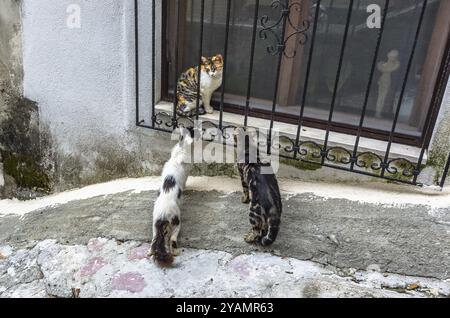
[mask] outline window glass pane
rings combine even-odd
[[[305,74],[311,42],[313,18],[316,0],[304,1],[304,12],[291,9],[291,20],[300,23],[310,18],[311,26],[307,32],[308,40],[304,45],[298,44],[302,36],[292,37],[288,46],[296,48],[295,58],[283,58],[278,94],[277,112],[298,118],[303,94],[306,94],[305,116],[315,120],[327,121],[332,101],[336,77],[349,6],[349,0],[322,0],[307,92],[303,92]],[[422,8],[423,0],[391,0],[380,50],[370,92],[364,128],[388,132],[392,127],[395,111],[398,104],[404,78]],[[358,126],[369,81],[379,29],[368,29],[367,24],[367,6],[377,4],[383,9],[385,0],[355,0],[349,27],[348,39],[342,63],[341,75],[337,87],[333,123],[346,126]],[[426,70],[425,62],[430,51],[430,41],[436,29],[436,22],[442,0],[429,0],[411,70],[407,82],[396,132],[415,137],[421,137],[429,104],[421,95],[430,91],[423,91],[422,75]],[[232,1],[229,37],[229,49],[227,62],[226,103],[240,106],[244,105],[247,92],[255,0]],[[274,94],[278,56],[269,55],[267,48],[277,42],[269,34],[266,40],[259,36],[262,30],[261,17],[267,16],[269,25],[274,24],[280,17],[280,9],[272,6],[273,0],[260,0],[256,46],[254,57],[254,72],[252,77],[251,108],[270,111]],[[180,44],[181,66],[177,73],[198,64],[200,23],[200,0],[182,1],[181,37]],[[203,55],[224,54],[227,0],[205,0]],[[173,63],[169,65],[169,92],[173,87]],[[280,36],[282,32],[282,22],[273,29],[274,34]],[[174,48],[169,45],[168,52],[173,61]],[[175,33],[169,19],[169,37]],[[220,93],[216,93],[215,100],[220,100]],[[174,1],[170,1],[172,10]]]
[[[251,49],[251,43],[253,28],[253,20],[255,8],[255,1],[250,0],[232,1],[229,37],[229,46],[227,66],[228,75],[226,89],[227,95],[243,96],[247,95],[247,87]],[[223,55],[224,51],[226,24],[226,12],[227,2],[222,0],[205,1],[203,56],[211,56],[219,53]],[[258,41],[255,51],[254,66],[254,75],[252,97],[268,100],[272,100],[274,82],[276,70],[276,60],[268,54],[262,41]],[[200,31],[200,11],[201,0],[188,0],[187,5],[187,13],[184,30],[183,70],[198,64],[199,48],[200,41],[199,37]],[[271,0],[262,0],[260,4],[260,16],[268,15],[271,20],[278,18],[278,12],[271,8]],[[281,27],[274,31],[280,32]]]
[[[370,92],[366,115],[365,127],[390,131],[392,126],[414,40],[415,32],[419,21],[423,0],[391,1],[380,50]],[[333,121],[353,125],[359,122],[369,79],[379,30],[367,28],[367,5],[376,4],[383,8],[385,0],[355,1],[351,20],[347,44],[338,87]],[[341,47],[344,34],[346,17],[348,10],[348,1],[324,1],[324,12],[321,16],[313,58],[311,74],[307,95],[306,116],[327,120],[329,113]],[[423,129],[424,118],[428,109],[421,113],[421,118],[414,121],[414,105],[417,94],[424,62],[429,48],[430,39],[435,25],[436,16],[440,1],[430,1],[426,11],[413,63],[408,80],[396,132],[420,137]],[[300,87],[298,97],[299,101],[303,93]]]

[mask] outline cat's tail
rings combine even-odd
[[[268,227],[267,234],[261,238],[261,245],[266,246],[268,246],[274,243],[277,237],[279,231],[280,223],[280,219],[277,215],[277,217],[270,217],[268,220]]]
[[[159,266],[164,267],[168,267],[172,265],[174,259],[171,253],[167,251],[166,246],[166,235],[169,235],[166,230],[169,226],[169,221],[165,220],[157,220],[154,227],[156,234],[151,247],[151,252],[155,260]]]

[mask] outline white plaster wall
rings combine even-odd
[[[146,154],[143,165],[149,167],[155,161],[150,154],[168,148],[167,138],[151,138],[157,133],[146,130],[135,129],[135,99],[134,0],[22,0],[24,84],[24,96],[38,102],[41,122],[49,127],[60,151],[67,154],[83,156],[89,163],[90,153],[106,142],[117,144],[118,149]],[[139,0],[140,13],[139,17],[140,25],[139,47],[140,65],[140,118],[150,122],[151,114],[151,0]],[[81,7],[81,29],[71,29],[66,26],[67,10],[68,5],[76,3]],[[450,109],[450,84],[439,119],[440,125],[449,121]],[[157,49],[156,68],[156,92],[160,91],[160,51]],[[156,44],[159,49],[161,42],[160,17],[158,13],[156,36]],[[160,0],[156,11],[160,12]],[[348,175],[351,179],[356,176]]]
[[[128,0],[38,0],[22,0],[24,77],[24,95],[32,100],[38,102],[41,122],[48,125],[61,150],[67,153],[76,152],[79,145],[91,145],[106,138],[121,140],[128,138],[127,131],[135,128],[134,1]],[[151,88],[150,84],[151,64],[151,4],[149,0],[140,0],[140,55],[142,116],[150,119]],[[81,29],[68,29],[66,22],[68,16],[67,7],[71,4],[78,4],[81,9]]]

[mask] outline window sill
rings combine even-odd
[[[420,156],[421,148],[395,143],[393,142],[390,153],[390,158],[403,158],[413,162],[417,162]],[[361,137],[358,152],[373,152],[383,157],[386,151],[388,144],[387,142],[363,137]],[[352,151],[354,147],[356,136],[331,131],[329,138],[329,146],[334,147],[342,147]],[[303,126],[301,134],[301,141],[312,141],[322,145],[324,143],[326,131],[321,129],[307,127]],[[297,132],[297,126],[291,124],[279,122],[274,122],[274,130],[278,130],[283,135],[295,139]],[[231,113],[223,111],[223,125],[243,126],[244,119],[242,115]],[[248,116],[248,126],[258,128],[263,128],[268,129],[270,125],[270,120]],[[156,112],[163,112],[171,115],[173,111],[173,103],[161,101],[155,107]],[[216,111],[212,114],[200,115],[200,119],[206,120],[219,124],[219,112]],[[424,154],[423,164],[427,163],[427,153]]]

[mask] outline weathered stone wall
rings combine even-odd
[[[430,166],[432,166],[436,173],[435,176],[435,181],[438,181],[438,179],[442,178],[443,167],[444,167],[450,152],[450,81],[449,81],[439,115],[437,121],[431,145],[429,155],[429,162]]]
[[[46,144],[42,142],[39,124],[38,108],[36,103],[23,97],[22,92],[23,73],[22,58],[21,2],[16,0],[5,0],[0,3],[0,138],[0,196],[26,198],[33,197],[42,193],[49,193],[51,186],[50,176],[51,168],[43,163],[43,149]]]
[[[23,72],[22,69],[22,51],[21,34],[20,11],[20,1],[16,0],[4,0],[0,2],[0,75],[0,79],[2,82],[2,89],[4,89],[7,84],[9,89],[13,90],[16,94],[20,94],[22,87]]]
[[[0,198],[4,192],[5,180],[3,162],[2,150],[5,148],[1,139],[4,139],[4,125],[9,119],[9,112],[12,100],[21,92],[22,77],[21,56],[20,25],[20,7],[18,2],[9,0],[0,2]]]

